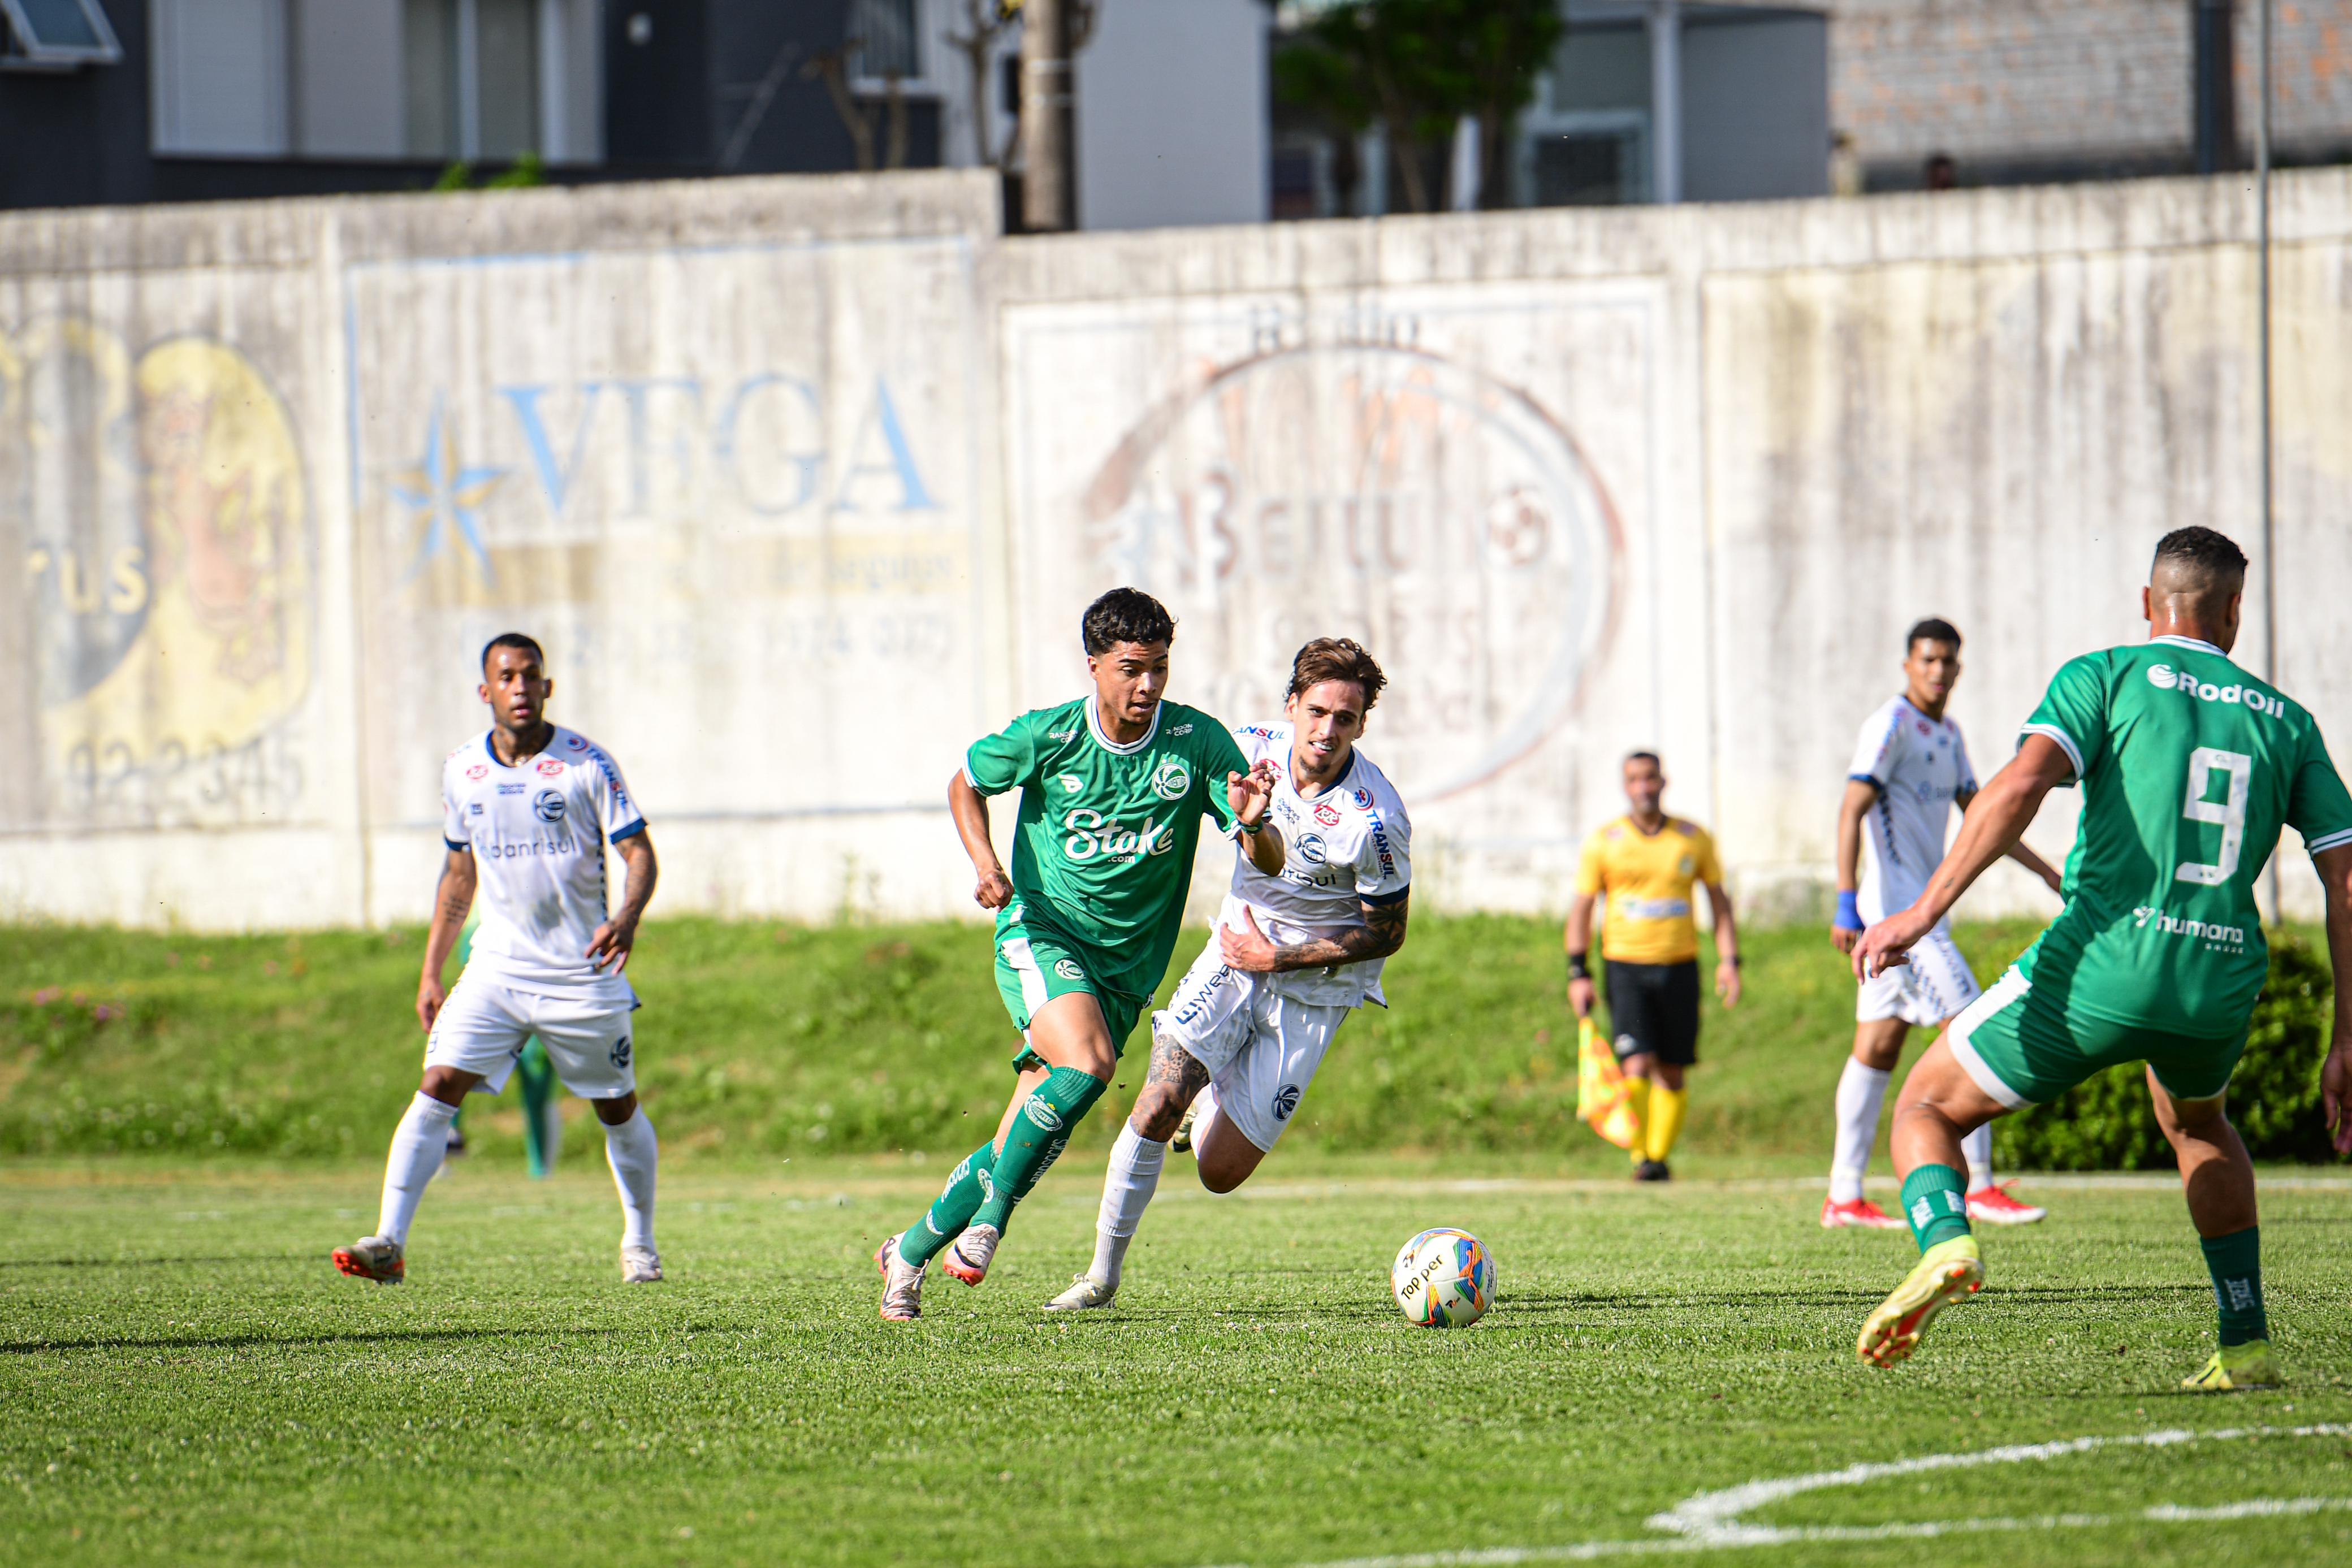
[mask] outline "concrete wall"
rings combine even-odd
[[[421,918],[436,862],[438,759],[482,722],[472,661],[488,634],[515,625],[549,643],[560,716],[614,748],[656,826],[667,909],[791,915],[968,913],[969,880],[939,801],[965,742],[1013,712],[1079,691],[1078,609],[1105,586],[1140,582],[1181,616],[1174,695],[1244,723],[1272,712],[1290,651],[1313,633],[1360,635],[1392,672],[1368,746],[1413,801],[1426,904],[1559,908],[1582,832],[1617,809],[1615,758],[1638,743],[1664,751],[1674,807],[1716,826],[1744,898],[1790,911],[1818,896],[1853,731],[1896,684],[1902,627],[1942,612],[1969,637],[1956,710],[1987,770],[2065,656],[2137,635],[2136,586],[2158,533],[2197,520],[2259,547],[2250,196],[2231,180],[1758,205],[1493,214],[999,241],[988,175],[940,174],[33,215],[0,221],[0,915],[229,927]],[[2278,205],[2280,680],[2351,748],[2352,177],[2329,171],[2284,178]],[[1995,877],[1975,909],[2045,907],[2021,877]],[[2074,802],[2055,799],[2032,840],[2063,852]],[[2259,591],[2242,653],[2265,659]]]

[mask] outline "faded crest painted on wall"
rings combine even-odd
[[[197,336],[171,337],[137,350],[104,323],[67,316],[36,320],[0,336],[0,505],[22,549],[44,765],[39,792],[13,813],[48,825],[218,825],[286,820],[302,795],[302,771],[278,731],[310,687],[314,619],[310,501],[295,425],[268,380],[236,349]]]
[[[1292,651],[1314,635],[1349,634],[1370,646],[1396,681],[1378,716],[1381,760],[1409,794],[1428,800],[1478,785],[1535,746],[1573,704],[1614,614],[1619,527],[1610,498],[1567,429],[1530,396],[1480,369],[1398,340],[1279,346],[1221,367],[1150,411],[1123,439],[1084,491],[1084,543],[1100,580],[1130,581],[1159,594],[1194,632],[1185,639],[1188,685],[1223,714],[1274,712]]]

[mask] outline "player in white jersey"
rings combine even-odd
[[[1212,938],[1154,1019],[1149,1078],[1109,1156],[1094,1260],[1045,1311],[1070,1312],[1108,1307],[1118,1288],[1125,1255],[1179,1131],[1186,1128],[1203,1186],[1222,1195],[1245,1182],[1287,1128],[1347,1014],[1367,1001],[1387,1005],[1380,982],[1383,961],[1405,942],[1409,908],[1411,822],[1391,784],[1354,745],[1386,678],[1363,648],[1346,639],[1317,639],[1295,656],[1284,723],[1240,729],[1234,736],[1252,767],[1272,761],[1280,776],[1266,819],[1282,836],[1282,871],[1270,877],[1240,853]]]
[[[631,1016],[638,1002],[624,971],[658,872],[645,821],[612,758],[586,737],[544,720],[551,686],[538,643],[509,632],[484,648],[481,697],[491,708],[492,728],[449,754],[443,770],[446,855],[415,1006],[428,1040],[422,1083],[392,1139],[377,1231],[332,1255],[343,1273],[391,1284],[405,1279],[404,1243],[423,1190],[438,1169],[458,1105],[477,1087],[499,1093],[530,1037],[538,1035],[564,1086],[594,1104],[624,1211],[623,1280],[636,1284],[662,1279],[652,1228],[658,1148],[654,1129],[636,1103]],[[461,934],[478,887],[486,907],[457,987],[445,990],[442,971]],[[626,882],[618,913],[610,912],[604,852],[609,842],[626,864]]]
[[[1943,857],[1949,814],[1956,805],[1964,812],[1979,787],[1960,730],[1944,713],[1960,670],[1960,633],[1947,621],[1932,618],[1915,623],[1906,639],[1906,690],[1874,712],[1862,727],[1849,768],[1837,837],[1838,908],[1832,936],[1841,953],[1850,953],[1864,928],[1915,902]],[[1864,1179],[1887,1088],[1910,1026],[1939,1029],[1977,998],[1980,988],[1944,920],[1910,950],[1907,962],[1862,982],[1857,1002],[1857,1030],[1835,1097],[1837,1125],[1831,1185],[1821,1216],[1823,1227],[1906,1228],[1862,1195]],[[1983,1223],[2019,1224],[2040,1220],[2046,1211],[2020,1202],[1993,1182],[1990,1124],[1967,1138],[1968,1213]],[[2021,842],[2010,853],[2057,892],[2060,873]],[[1856,866],[1865,841],[1869,852],[1857,887]]]

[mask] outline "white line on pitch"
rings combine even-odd
[[[1310,1568],[1501,1568],[1519,1563],[1765,1546],[1935,1537],[1956,1534],[2095,1528],[2142,1521],[2173,1523],[2295,1516],[2352,1510],[2352,1497],[2260,1499],[2207,1507],[2159,1504],[2128,1515],[2079,1514],[1888,1522],[1861,1526],[1784,1527],[1744,1522],[1739,1515],[1804,1493],[1927,1472],[2051,1460],[2112,1448],[2159,1448],[2261,1437],[2352,1437],[2352,1425],[2323,1424],[2291,1428],[2252,1427],[2199,1432],[2177,1427],[2136,1435],[2099,1436],[1851,1466],[1806,1475],[1762,1480],[1697,1495],[1646,1521],[1662,1535],[1532,1547],[1517,1547],[1352,1558],[1315,1564]]]

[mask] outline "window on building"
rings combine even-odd
[[[213,156],[509,161],[531,152],[551,162],[593,162],[602,158],[601,9],[597,0],[152,0],[154,147],[158,152]]]
[[[1631,131],[1542,135],[1532,141],[1530,204],[1539,206],[1624,204],[1637,199],[1644,185],[1640,136]]]
[[[20,66],[67,70],[84,64],[111,63],[121,58],[120,46],[99,0],[0,0],[1,62]]]
[[[156,0],[152,12],[153,146],[160,152],[238,157],[283,157],[292,151],[286,0]]]
[[[858,41],[853,56],[852,76],[866,83],[895,78],[906,83],[924,79],[925,65],[921,33],[923,0],[855,0],[849,11],[847,37]]]
[[[407,152],[413,156],[508,161],[527,152],[545,153],[542,129],[542,0],[404,0],[403,42]]]

